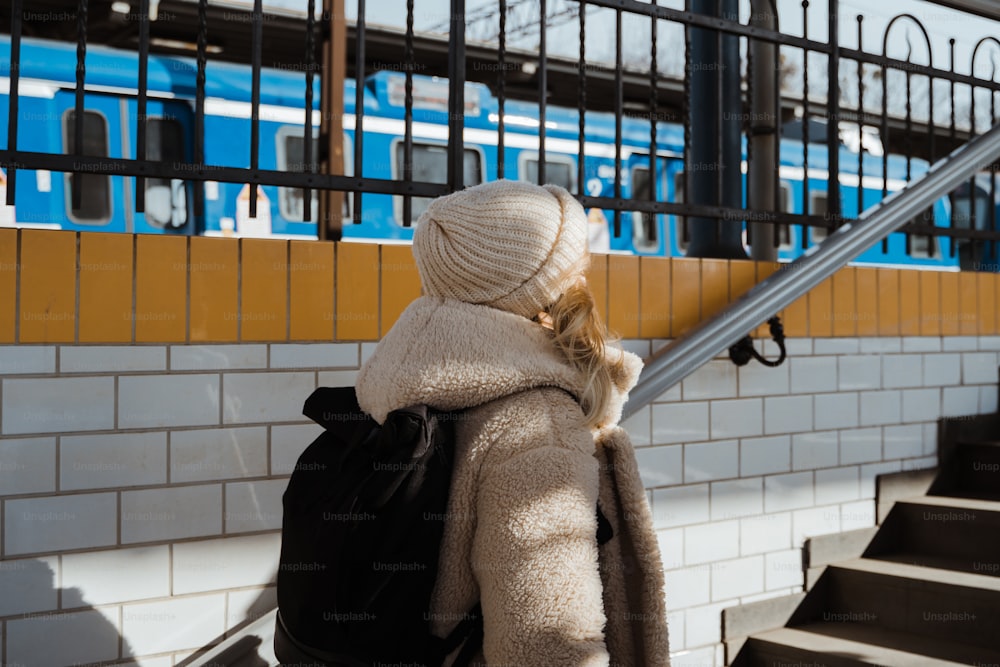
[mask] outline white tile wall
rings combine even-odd
[[[876,476],[883,474],[899,472],[902,468],[901,461],[891,461],[861,465],[860,490],[861,498],[874,498],[876,490],[875,481]]]
[[[814,395],[814,428],[818,430],[857,427],[860,413],[858,399],[859,394],[855,392],[839,392],[841,393],[818,394]]]
[[[917,352],[921,353],[932,352],[941,352],[941,337],[909,337],[903,338],[902,352]]]
[[[179,598],[163,601],[126,605],[122,611],[122,626],[124,638],[131,647],[131,655],[138,656],[201,647],[222,634],[225,628],[225,594],[218,594]]]
[[[4,504],[5,555],[9,555],[101,547],[115,544],[117,507],[115,493],[100,493],[7,500]]]
[[[45,346],[23,345],[24,346],[0,346],[0,376],[19,374],[43,374],[55,372],[56,360],[55,348],[51,346]]]
[[[63,436],[60,441],[60,489],[73,490],[163,484],[167,482],[167,435],[161,431],[140,433],[114,433],[78,436]]]
[[[684,445],[684,483],[691,483],[737,477],[739,473],[739,443],[735,440]]]
[[[790,358],[791,388],[791,393],[816,393],[837,391],[837,357],[831,356],[818,356],[814,357]]]
[[[817,432],[801,433],[792,436],[792,463],[793,470],[801,470],[832,467],[838,465],[838,431],[818,431]]]
[[[748,516],[763,512],[763,478],[754,478],[738,479],[726,481],[713,482],[710,489],[711,499],[711,520],[716,521]]]
[[[91,377],[87,378],[68,378],[4,379],[1,384],[3,396],[1,413],[2,435],[101,430],[114,428],[114,377]]]
[[[768,476],[764,478],[765,491],[765,512],[779,512],[811,506],[814,502],[813,475],[812,471]]]
[[[740,554],[744,556],[791,548],[791,520],[792,514],[788,512],[778,512],[740,519]]]
[[[241,344],[237,345],[179,345],[170,347],[170,370],[181,371],[196,371],[234,369],[262,369],[267,367],[267,346],[262,344]]]
[[[909,458],[917,458],[922,456],[922,427],[916,424],[900,426],[888,426],[883,429],[883,455],[886,459]]]
[[[55,468],[56,452],[56,440],[52,437],[47,438],[32,438],[0,439],[0,489],[4,495],[12,495],[55,491],[56,472]]]
[[[334,387],[355,386],[356,380],[359,370],[338,370],[336,371],[322,371],[318,373],[318,386],[323,387]]]
[[[219,424],[219,400],[220,376],[216,374],[181,374],[168,375],[122,376],[119,381],[118,406],[118,427],[125,429],[215,425]]]
[[[804,581],[802,562],[802,551],[798,548],[770,553],[765,556],[765,586],[768,591],[790,587],[799,587],[803,585]]]
[[[840,532],[840,507],[835,506],[813,507],[797,510],[792,513],[792,545],[797,548],[802,546],[807,538],[815,536]]]
[[[173,594],[178,595],[234,588],[272,584],[276,575],[280,548],[280,537],[277,533],[179,543],[173,546]]]
[[[977,414],[979,406],[979,391],[977,387],[966,387],[945,387],[942,391],[943,395],[941,413],[941,417],[950,417]]]
[[[881,385],[881,357],[872,355],[862,355],[858,356],[838,356],[838,385],[840,391],[852,391],[864,389],[878,389]]]
[[[658,404],[652,405],[653,430],[652,436],[653,444],[666,444],[705,441],[709,439],[709,407],[707,402],[694,402],[696,403]]]
[[[253,427],[175,431],[171,434],[170,449],[170,469],[171,481],[175,483],[234,478],[266,476],[268,470],[267,427]]]
[[[322,433],[323,429],[315,423],[296,425],[280,425],[271,427],[270,445],[271,475],[290,475],[293,471],[299,457],[304,450]]]
[[[1000,350],[1000,336],[979,336],[978,349],[986,351],[996,351]]]
[[[859,492],[860,469],[857,465],[844,467],[821,470],[815,471],[815,500],[817,505],[829,505],[859,499]]]
[[[770,397],[764,399],[764,422],[765,434],[789,433],[807,431],[813,429],[813,396],[806,395],[804,396]]]
[[[282,516],[282,495],[289,484],[286,479],[277,479],[248,482],[228,483],[225,490],[225,532],[232,533],[280,529]]]
[[[646,488],[661,487],[683,483],[684,470],[683,465],[683,445],[663,445],[665,446],[644,447],[636,450],[636,460],[643,483]]]
[[[682,397],[684,401],[692,401],[723,398],[734,398],[737,394],[737,367],[729,361],[711,360],[682,381]]]
[[[979,404],[978,413],[984,414],[998,411],[998,387],[995,385],[986,385],[979,387]]]
[[[231,591],[227,592],[227,617],[226,621],[227,631],[232,629],[236,626],[244,623],[256,621],[272,611],[277,605],[276,587],[272,586],[268,588]]]
[[[270,349],[270,368],[357,368],[359,364],[359,346],[355,343],[327,343],[325,344],[271,344]]]
[[[897,353],[901,351],[901,338],[891,337],[866,337],[860,339],[860,350],[861,354],[874,354]]]
[[[882,388],[918,387],[922,386],[922,355],[916,354],[901,354],[899,355],[887,355],[882,357]]]
[[[902,422],[912,422],[935,421],[939,418],[941,409],[941,390],[937,388],[905,390],[902,393]]]
[[[923,358],[923,386],[936,387],[961,384],[961,354],[926,354]]]
[[[901,423],[901,409],[902,403],[901,392],[897,390],[860,392],[859,398],[860,412],[860,425],[865,426]]]
[[[747,398],[734,400],[715,400],[710,403],[710,432],[712,439],[735,438],[763,435],[763,402],[761,398]]]
[[[102,550],[94,552],[67,554],[62,557],[62,569],[63,607],[72,606],[67,604],[68,589],[75,589],[75,595],[87,604],[96,605],[125,602],[147,598],[165,597],[170,595],[170,548],[167,544],[148,547]]]
[[[979,345],[979,341],[978,337],[972,336],[950,336],[942,338],[942,346],[945,351],[974,351],[978,349]]]
[[[651,508],[654,524],[657,529],[693,524],[709,522],[709,484],[698,484],[653,490]]]
[[[711,583],[710,568],[703,566],[697,566],[665,571],[665,578],[666,604],[668,610],[683,609],[711,602]]]
[[[813,353],[817,355],[855,355],[859,353],[860,349],[860,341],[856,338],[848,338],[817,338],[813,340]]]
[[[218,484],[190,486],[175,486],[167,488],[122,492],[121,497],[121,539],[123,543],[172,540],[193,537],[222,534],[222,488]]]
[[[962,378],[963,384],[997,384],[998,380],[997,353],[993,352],[980,352],[976,353],[962,353]]]
[[[652,444],[652,410],[650,406],[644,406],[629,418],[621,422],[621,426],[628,432],[633,445],[637,448],[641,448]]]
[[[791,460],[791,438],[787,435],[769,437],[742,439],[740,445],[740,471],[742,476],[752,476],[778,472],[785,472],[790,470]]]
[[[166,370],[166,348],[162,346],[61,346],[59,357],[59,368],[62,373],[116,373]]]
[[[673,529],[662,529],[656,531],[659,548],[664,569],[668,570],[683,567],[684,563],[684,528],[675,528]]]
[[[117,610],[113,609],[103,613],[99,610],[89,610],[64,614],[41,613],[7,621],[6,665],[76,665],[113,660],[119,656],[119,639]]]
[[[718,601],[758,593],[764,591],[764,556],[756,555],[737,559],[718,562],[714,563],[712,569],[712,601]]]
[[[686,527],[684,531],[684,559],[687,566],[733,558],[739,555],[739,523],[736,519],[727,521],[715,521],[702,525]]]
[[[847,531],[862,528],[868,528],[875,525],[875,504],[873,500],[865,500],[841,505],[841,529]]]
[[[751,363],[738,369],[739,391],[739,396],[770,396],[787,394],[789,390],[789,373],[788,366],[784,364],[775,368],[767,367],[756,363]]]
[[[840,461],[842,465],[874,461],[882,459],[882,444],[881,440],[882,432],[880,428],[866,428],[845,430],[840,432]]]
[[[716,643],[721,641],[721,625],[719,621],[723,609],[732,605],[734,601],[726,601],[686,610],[686,626],[685,646],[702,646]],[[668,632],[673,636],[674,628],[668,628]]]
[[[302,407],[304,402],[316,387],[315,374],[304,372],[272,373],[241,373],[227,374],[225,378],[223,420],[225,424],[244,423],[264,423],[288,421],[302,421],[306,419],[302,414]]]
[[[0,597],[0,617],[5,616],[22,615],[30,613],[56,609],[58,604],[57,599],[57,590],[59,586],[59,565],[57,557],[43,557],[0,561],[0,589],[3,593]]]

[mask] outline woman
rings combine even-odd
[[[381,423],[391,410],[422,403],[441,410],[465,410],[456,424],[456,461],[430,617],[433,632],[442,638],[481,600],[484,622],[483,649],[477,660],[491,667],[662,667],[669,664],[661,563],[651,516],[627,434],[617,425],[628,390],[634,385],[642,363],[636,356],[605,345],[606,334],[583,276],[588,264],[586,216],[578,202],[563,188],[499,180],[436,199],[419,219],[412,244],[424,293],[410,305],[361,369],[356,386],[360,406]]]

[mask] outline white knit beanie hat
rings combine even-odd
[[[531,318],[551,304],[561,293],[574,267],[580,267],[587,254],[587,218],[581,205],[563,188],[553,185],[540,186],[518,181],[503,180],[481,184],[440,198],[432,202],[420,218],[413,239],[413,250],[425,294],[452,298],[471,303],[487,305]]]

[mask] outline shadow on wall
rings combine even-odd
[[[131,654],[131,648],[118,631],[119,606],[109,607],[105,610],[96,609],[87,602],[78,588],[57,589],[53,570],[48,561],[53,559],[16,560],[0,562],[0,587],[5,593],[0,599],[0,618],[5,617],[6,665],[10,667],[60,667],[118,660]]]

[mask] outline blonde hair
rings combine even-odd
[[[618,340],[610,335],[597,310],[595,300],[581,273],[580,278],[569,284],[557,300],[544,311],[553,333],[553,341],[571,363],[581,371],[585,379],[584,389],[580,397],[588,428],[602,427],[601,421],[613,396],[613,378],[622,372],[624,360],[620,353],[608,359],[607,347]]]

